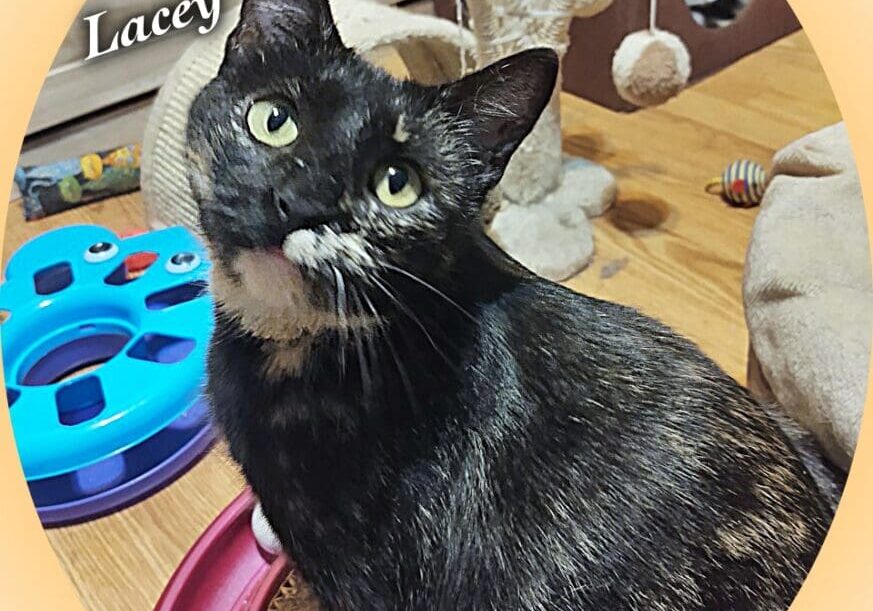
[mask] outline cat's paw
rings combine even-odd
[[[264,515],[261,503],[257,503],[252,513],[251,526],[254,536],[258,544],[263,550],[272,555],[277,555],[282,552],[282,546],[275,532]]]

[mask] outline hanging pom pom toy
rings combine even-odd
[[[691,73],[691,58],[687,48],[680,38],[674,34],[657,28],[656,24],[657,10],[657,0],[651,0],[650,9],[650,24],[648,29],[632,33],[623,40],[613,58],[612,70],[613,80],[619,95],[627,101],[641,107],[655,106],[665,102],[679,93],[687,86]]]
[[[736,207],[752,207],[758,205],[763,198],[767,181],[767,172],[761,164],[748,160],[737,160],[730,164],[720,177],[713,177],[706,186],[706,192],[721,195],[725,201]]]

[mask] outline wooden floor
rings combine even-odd
[[[741,300],[741,283],[745,250],[756,211],[732,209],[703,191],[704,183],[732,160],[744,157],[768,163],[774,151],[804,134],[838,121],[840,116],[825,77],[805,36],[801,32],[777,43],[696,86],[663,107],[623,116],[566,95],[562,99],[566,149],[604,164],[619,177],[620,200],[609,213],[595,221],[597,253],[593,264],[567,285],[589,294],[636,306],[691,337],[735,378],[744,380],[747,339]],[[198,535],[243,486],[237,471],[218,447],[187,474],[160,493],[120,513],[87,524],[48,531],[48,536],[88,608],[109,611],[150,609],[179,561]],[[52,227],[79,222],[98,222],[118,231],[146,225],[138,193],[97,204],[25,225],[16,209],[10,212],[3,260],[26,239]]]

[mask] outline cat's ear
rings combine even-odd
[[[444,86],[441,92],[444,103],[448,109],[472,125],[472,137],[481,147],[484,159],[497,174],[493,182],[499,180],[511,156],[522,141],[530,132],[552,96],[558,73],[558,57],[552,49],[539,48],[524,51],[500,60],[458,81]]]
[[[343,46],[331,12],[328,0],[243,0],[238,23],[228,39],[226,49],[227,55],[261,50],[267,46],[294,43],[304,48],[309,48],[314,45]]]

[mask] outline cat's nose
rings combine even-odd
[[[273,196],[273,206],[285,234],[304,229],[312,229],[331,222],[340,220],[342,216],[338,206],[334,203],[326,205],[322,202],[314,203],[310,201],[290,201],[279,193],[274,191]]]

